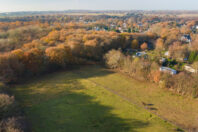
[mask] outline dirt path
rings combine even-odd
[[[101,87],[116,95],[120,97],[126,101],[137,106],[137,107],[146,109],[152,113],[158,116],[162,119],[167,121],[180,127],[187,131],[193,132],[197,132],[198,130],[198,104],[197,100],[189,97],[185,97],[173,94],[172,92],[159,88],[155,84],[148,82],[141,82],[128,77],[118,73],[112,73],[107,76],[103,77],[94,77],[88,78],[88,80],[96,85]],[[104,69],[100,71],[101,73],[94,71],[98,71],[98,69],[93,68],[89,68],[90,72],[94,72],[91,74],[101,74],[103,72],[110,72]],[[86,77],[86,73],[82,72],[78,72],[79,76]]]

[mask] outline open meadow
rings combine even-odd
[[[136,86],[137,81],[130,79],[130,80],[120,74],[108,71],[98,66],[87,66],[89,67],[84,67],[77,70],[53,73],[26,83],[27,84],[19,85],[11,89],[16,96],[16,99],[20,101],[22,106],[31,126],[32,131],[37,132],[63,132],[67,131],[78,132],[118,132],[122,131],[131,132],[164,132],[179,131],[180,129],[146,110],[140,106],[133,104],[129,97],[129,93],[134,96],[134,101],[137,101],[136,95],[138,95],[138,91],[133,91],[132,87],[137,88],[142,88],[142,86]],[[121,96],[122,92],[121,91],[128,88],[127,92],[125,92],[128,96]],[[148,100],[145,95],[145,101],[149,101]],[[138,100],[141,100],[141,96]]]

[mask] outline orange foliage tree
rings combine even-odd
[[[41,71],[43,66],[44,66],[44,54],[42,50],[35,48],[31,49],[30,50],[25,52],[24,55],[23,61],[27,69],[28,70],[32,72],[33,74],[37,73],[36,74],[40,72]]]
[[[67,66],[66,65],[66,64],[74,62],[74,60],[72,56],[72,54],[69,48],[68,48],[63,45],[60,46],[47,48],[45,52],[47,57],[48,57],[50,63],[63,67]]]
[[[144,50],[148,49],[148,44],[146,42],[141,45],[141,49]]]

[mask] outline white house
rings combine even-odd
[[[185,65],[184,68],[186,71],[193,73],[198,73],[198,70],[195,69],[188,65]]]
[[[164,55],[167,56],[169,56],[169,51],[166,51]]]
[[[160,71],[162,72],[169,73],[173,75],[177,74],[177,71],[168,67],[160,67]]]
[[[145,53],[147,52],[138,52],[137,51],[136,56],[140,57],[147,54]]]
[[[195,26],[198,31],[198,25]]]

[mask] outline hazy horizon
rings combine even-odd
[[[198,10],[197,5],[198,5],[198,1],[192,0],[165,0],[167,1],[161,0],[107,0],[59,0],[53,1],[55,0],[33,0],[35,1],[29,0],[0,0],[1,4],[0,5],[0,12],[7,12],[28,11],[53,11],[74,10]]]

